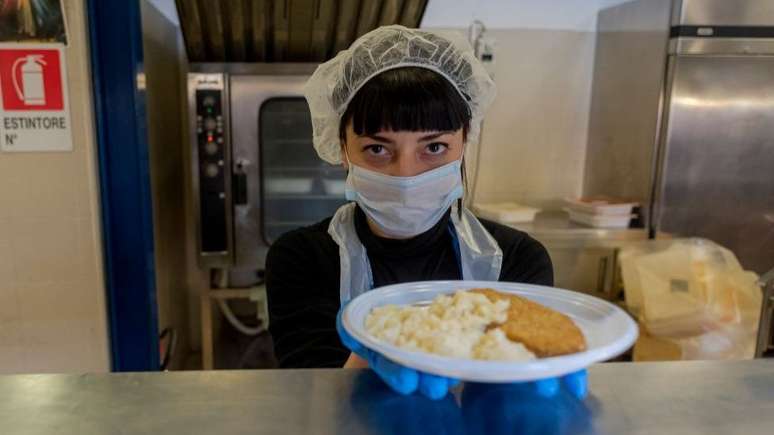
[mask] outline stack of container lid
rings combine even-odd
[[[632,219],[637,216],[632,213],[634,207],[638,206],[638,203],[607,197],[588,197],[590,198],[570,199],[566,200],[567,206],[565,209],[569,214],[570,220],[593,227],[602,228],[628,228]]]
[[[502,202],[500,203],[495,203],[473,204],[473,212],[479,217],[497,222],[506,224],[513,223],[522,223],[534,221],[536,214],[541,210],[536,208],[530,207],[513,202]]]

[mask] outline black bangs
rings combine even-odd
[[[343,141],[346,137],[346,126],[351,122],[355,133],[359,135],[373,135],[381,130],[394,131],[448,131],[462,129],[464,138],[468,130],[471,117],[469,106],[450,82],[437,73],[424,68],[414,67],[403,67],[386,71],[372,78],[355,94],[342,117],[340,127],[340,136]]]

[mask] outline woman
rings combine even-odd
[[[476,143],[483,115],[495,96],[495,86],[466,43],[458,37],[398,26],[387,26],[372,31],[316,70],[304,89],[312,114],[315,148],[322,159],[333,164],[342,164],[348,171],[346,191],[350,203],[319,224],[287,233],[274,243],[268,255],[266,277],[269,300],[270,324],[276,355],[282,367],[365,367],[365,362],[349,350],[365,357],[372,368],[396,390],[408,394],[418,389],[431,398],[442,396],[454,381],[424,375],[396,365],[362,347],[336,327],[338,310],[354,297],[372,288],[401,282],[450,279],[495,280],[553,285],[553,273],[550,259],[542,245],[521,231],[476,218],[462,206],[464,179],[463,160],[465,148]]]

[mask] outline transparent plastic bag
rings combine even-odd
[[[762,300],[761,290],[757,283],[757,275],[744,270],[732,252],[713,242],[703,239],[670,239],[644,242],[624,249],[620,256],[627,305],[650,336],[671,340],[682,349],[682,359],[733,359],[753,357]]]

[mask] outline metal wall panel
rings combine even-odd
[[[268,15],[273,19],[269,29],[269,33],[272,37],[272,50],[270,56],[270,60],[281,62],[286,60],[290,36],[288,9],[287,1],[283,0],[273,0],[272,14]]]
[[[189,60],[203,59],[207,58],[202,31],[204,26],[201,20],[199,8],[194,0],[176,0],[176,4],[181,28],[187,49]]]
[[[419,27],[427,4],[427,0],[405,0],[401,13],[399,24],[409,27]]]
[[[400,24],[410,27],[418,27],[428,0],[186,0],[175,0],[190,62],[318,62],[326,60],[348,46],[359,36],[381,25]]]
[[[250,13],[251,21],[247,23],[247,28],[248,38],[252,41],[252,45],[248,48],[247,61],[265,62],[269,56],[269,30],[271,26],[271,0],[257,0],[251,3]]]
[[[330,54],[331,48],[333,44],[333,38],[337,16],[338,2],[326,2],[320,1],[317,5],[312,25],[312,38],[309,56],[309,61],[323,61],[327,59]]]
[[[355,34],[357,23],[357,18],[359,14],[360,0],[340,0],[336,18],[335,33],[331,55],[331,57],[340,51],[345,49],[356,39]]]
[[[226,50],[226,39],[227,35],[224,30],[224,22],[227,18],[223,12],[223,6],[226,2],[199,1],[201,22],[208,31],[203,32],[205,48],[208,55],[212,61],[224,61],[227,55]]]
[[[400,23],[401,15],[402,10],[405,2],[404,0],[384,0],[382,3],[382,7],[380,12],[379,23],[380,26],[385,25]]]
[[[379,18],[383,4],[383,1],[368,1],[366,0],[361,2],[359,14],[357,21],[356,33],[356,37],[359,37],[378,26],[379,24]]]
[[[690,25],[745,26],[774,26],[774,2],[770,0],[683,0],[675,2],[672,25]]]
[[[762,273],[774,266],[774,79],[774,56],[686,56],[670,58],[670,97],[666,106],[664,138],[656,196],[655,225],[658,230],[688,236],[706,237],[732,250],[746,268]]]
[[[226,52],[227,58],[239,61],[247,61],[247,42],[250,40],[247,37],[247,26],[250,16],[247,10],[251,3],[245,3],[239,0],[228,0],[223,3],[227,26],[226,27]]]

